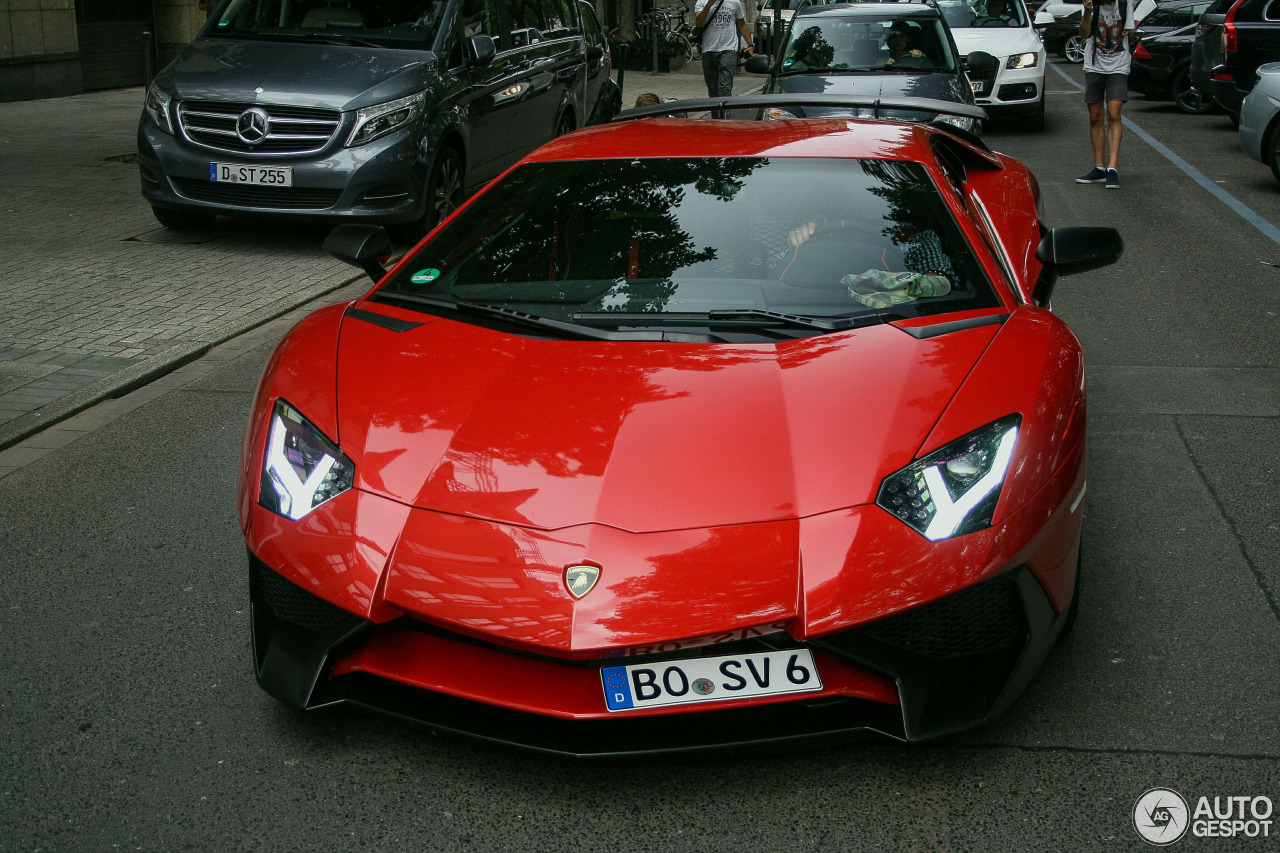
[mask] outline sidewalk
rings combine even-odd
[[[221,218],[209,232],[182,234],[159,227],[139,192],[135,136],[144,90],[130,88],[41,101],[0,103],[0,255],[6,259],[0,283],[0,451],[93,404],[141,386],[208,352],[210,348],[361,278],[360,274],[322,252],[325,227]],[[628,71],[624,76],[624,109],[643,91],[666,98],[705,98],[700,62],[671,73]],[[759,87],[761,78],[739,74],[734,91],[740,93]],[[0,477],[17,461],[16,450],[0,454]]]

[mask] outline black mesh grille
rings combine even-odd
[[[179,193],[185,197],[196,200],[235,205],[276,209],[325,209],[335,204],[341,194],[341,190],[290,187],[254,186],[179,178],[173,181]]]
[[[347,616],[346,611],[310,593],[255,561],[254,568],[261,593],[277,618],[310,631],[320,631],[335,624]]]
[[[1014,640],[1024,629],[1024,621],[1017,591],[1013,584],[1002,578],[996,581],[980,584],[950,596],[862,628],[857,632],[862,636],[931,658],[939,659],[952,658],[1002,648]]]

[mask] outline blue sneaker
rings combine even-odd
[[[1114,169],[1108,169],[1106,173],[1105,182],[1107,189],[1118,189],[1119,187],[1118,171]]]
[[[1101,183],[1105,181],[1107,177],[1107,171],[1101,167],[1095,166],[1091,171],[1077,178],[1075,182],[1083,184],[1096,183]]]

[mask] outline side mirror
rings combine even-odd
[[[1048,303],[1058,276],[1085,272],[1115,263],[1123,254],[1123,241],[1117,229],[1102,227],[1064,227],[1050,230],[1044,237],[1037,248],[1035,256],[1044,266],[1033,295],[1037,304],[1043,305]]]
[[[386,230],[382,226],[363,224],[343,224],[334,228],[324,240],[323,249],[335,258],[364,270],[376,282],[387,273],[380,260],[392,254],[393,250],[391,241]]]
[[[753,55],[747,59],[743,67],[746,72],[756,74],[769,74],[771,70],[771,57],[767,55],[758,55]]]
[[[487,66],[496,54],[496,46],[491,36],[484,34],[478,34],[469,37],[465,42],[466,64],[470,66]]]
[[[1036,12],[1033,19],[1033,26],[1037,29],[1042,29],[1046,28],[1054,23],[1054,17],[1050,12],[1042,10]]]
[[[604,56],[604,47],[593,45],[586,48],[586,56],[589,62],[599,62]]]
[[[996,57],[983,51],[973,51],[964,58],[964,69],[980,76],[987,74],[994,74],[998,71],[999,61]]]

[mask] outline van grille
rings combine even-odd
[[[253,207],[290,210],[325,209],[335,205],[341,194],[341,190],[313,188],[256,186],[178,178],[173,178],[173,183],[179,194],[190,199],[215,203]]]
[[[243,103],[199,101],[182,101],[178,108],[178,122],[183,135],[190,142],[211,149],[239,154],[272,155],[292,155],[314,153],[326,147],[340,127],[341,115],[340,111]],[[255,106],[265,111],[269,118],[267,135],[261,142],[251,145],[243,141],[236,133],[237,121],[242,113]]]

